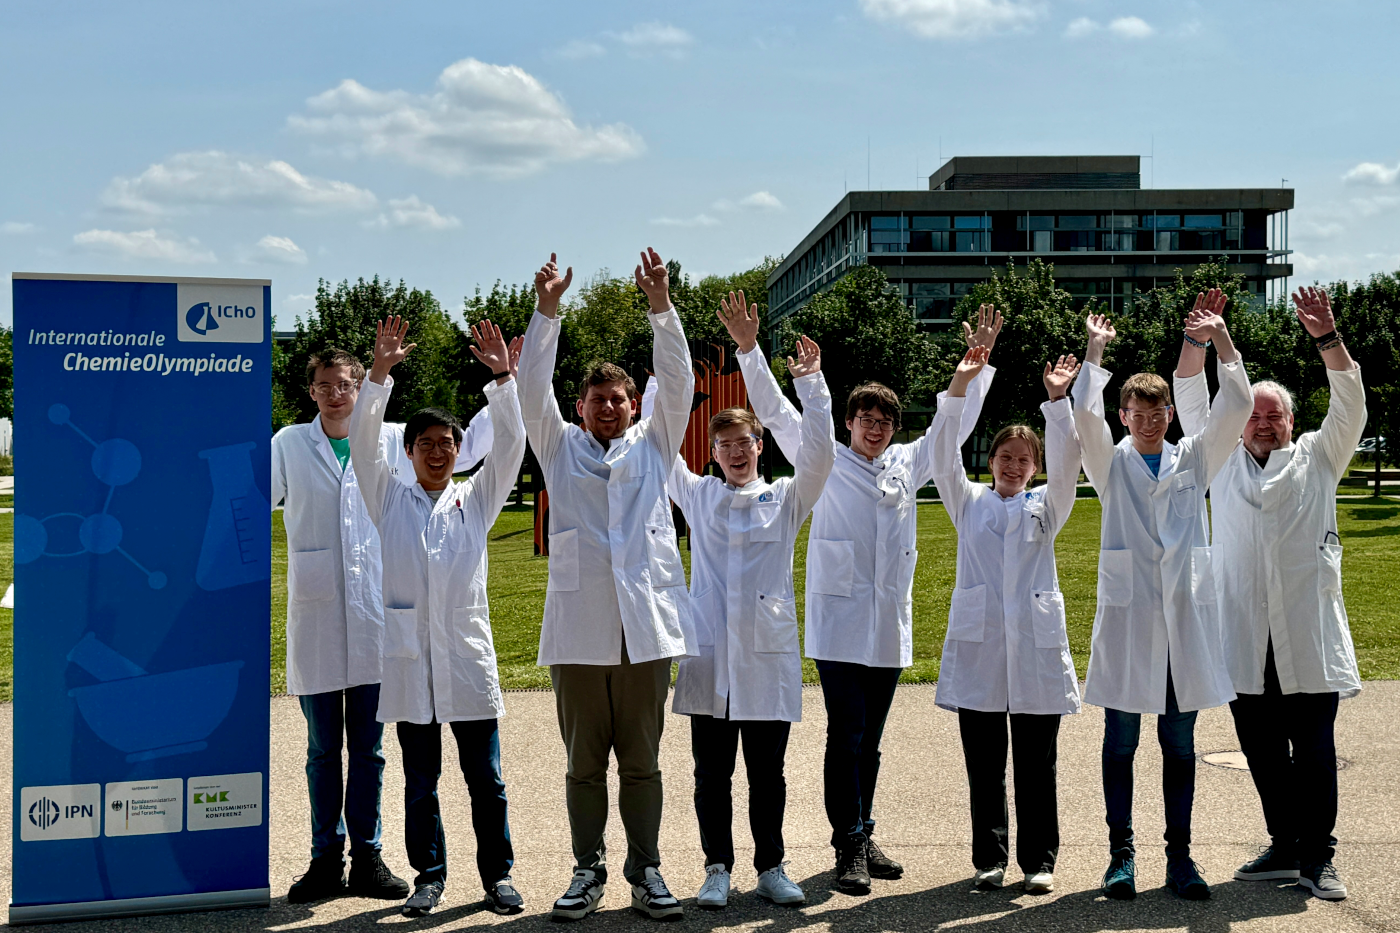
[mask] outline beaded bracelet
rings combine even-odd
[[[1210,341],[1202,342],[1196,340],[1187,333],[1183,332],[1183,337],[1186,342],[1198,348],[1205,349],[1210,345]]]

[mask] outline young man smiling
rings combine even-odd
[[[917,558],[917,491],[934,476],[933,444],[927,436],[908,444],[890,444],[902,411],[897,394],[880,383],[856,386],[846,401],[845,425],[851,436],[850,446],[835,445],[835,461],[826,488],[814,509],[807,554],[806,654],[817,662],[828,719],[824,767],[824,798],[836,860],[836,887],[847,894],[869,894],[872,877],[898,879],[904,869],[873,841],[873,801],[880,760],[880,740],[902,668],[912,664],[912,581]],[[804,419],[782,394],[758,345],[758,311],[739,291],[721,302],[721,317],[739,349],[738,359],[756,415],[773,434],[786,459],[795,463],[800,455]],[[968,343],[991,347],[1001,326],[1000,315],[989,306],[981,307],[977,330],[965,326]],[[974,425],[993,370],[990,366],[969,388],[967,430]]]
[[[1083,452],[1083,468],[1103,504],[1097,606],[1084,699],[1106,709],[1102,765],[1111,854],[1102,889],[1112,899],[1136,897],[1135,845],[1132,818],[1133,766],[1143,713],[1155,714],[1164,757],[1162,782],[1166,813],[1167,886],[1184,899],[1208,899],[1210,890],[1190,856],[1190,827],[1195,778],[1194,727],[1198,711],[1225,704],[1234,698],[1220,640],[1220,625],[1211,560],[1205,493],[1233,451],[1252,407],[1248,378],[1220,314],[1225,301],[1218,289],[1199,295],[1185,325],[1182,367],[1188,364],[1185,348],[1216,344],[1220,391],[1198,430],[1174,445],[1164,440],[1172,415],[1170,390],[1162,377],[1144,372],[1130,377],[1121,388],[1119,417],[1129,434],[1114,446],[1105,417],[1103,391],[1112,374],[1101,367],[1105,347],[1117,336],[1105,315],[1090,315],[1085,322],[1089,338],[1084,365],[1073,387],[1074,417]]]
[[[552,908],[554,920],[580,920],[599,907],[607,877],[604,836],[609,811],[607,777],[610,753],[616,753],[620,786],[618,804],[629,847],[622,872],[632,886],[632,907],[656,919],[680,917],[683,909],[661,878],[658,842],[663,798],[658,754],[673,658],[693,653],[690,606],[665,483],[689,422],[694,385],[691,359],[679,317],[670,302],[668,270],[655,250],[647,249],[634,273],[637,287],[647,298],[654,337],[653,370],[659,386],[654,416],[635,423],[637,392],[632,378],[614,363],[595,363],[582,380],[576,407],[582,427],[564,421],[553,390],[561,298],[573,278],[571,268],[561,277],[554,255],[536,274],[537,310],[529,325],[521,358],[521,394],[529,440],[543,471],[550,498],[549,571],[538,663],[550,668],[561,734],[567,750],[566,800],[575,862],[574,880]]]

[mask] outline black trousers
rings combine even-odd
[[[1061,719],[1059,715],[1010,714],[959,709],[959,725],[970,788],[974,867],[979,871],[1008,865],[1008,811],[1005,778],[1008,748],[1007,719],[1010,723],[1010,746],[1014,756],[1014,784],[1018,829],[1016,841],[1017,864],[1026,873],[1053,871],[1059,847],[1056,771],[1058,733]]]
[[[1268,831],[1274,847],[1308,865],[1330,860],[1334,856],[1338,793],[1334,729],[1340,694],[1282,694],[1270,641],[1266,656],[1264,694],[1239,696],[1230,704],[1238,737],[1260,798]]]
[[[782,831],[786,797],[784,764],[791,724],[785,721],[736,721],[701,715],[691,715],[691,740],[696,784],[694,798],[706,865],[719,863],[732,872],[735,855],[732,828],[732,778],[741,739],[749,789],[748,818],[755,846],[754,867],[759,874],[782,863],[785,851]]]
[[[832,846],[839,850],[870,838],[874,831],[873,799],[880,766],[880,742],[901,672],[901,668],[878,668],[847,662],[816,660],[828,721],[824,762],[824,802],[832,833]]]

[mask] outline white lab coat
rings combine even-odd
[[[1092,704],[1125,712],[1163,714],[1166,709],[1166,686],[1169,658],[1176,700],[1181,711],[1195,711],[1223,705],[1235,697],[1225,665],[1210,548],[1205,493],[1231,453],[1252,410],[1252,395],[1243,363],[1217,364],[1221,389],[1201,430],[1175,445],[1165,442],[1156,478],[1126,435],[1115,447],[1106,420],[1102,393],[1112,374],[1086,361],[1073,387],[1074,417],[1082,448],[1084,470],[1103,504],[1096,612],[1084,698]]]
[[[1211,488],[1213,537],[1212,556],[1221,609],[1225,656],[1234,689],[1239,694],[1263,694],[1266,649],[1271,638],[1282,693],[1336,693],[1351,698],[1362,688],[1341,590],[1342,547],[1337,534],[1336,488],[1364,431],[1367,415],[1360,369],[1354,366],[1350,371],[1327,370],[1331,391],[1328,411],[1320,430],[1303,434],[1296,442],[1273,451],[1262,468],[1239,442]],[[1210,400],[1204,373],[1175,383],[1182,428],[1202,423]]]
[[[382,676],[378,721],[421,723],[498,718],[504,714],[489,616],[487,596],[487,535],[512,489],[526,445],[514,380],[485,386],[486,400],[496,411],[492,418],[492,449],[480,471],[463,481],[450,483],[436,502],[416,483],[410,486],[395,481],[379,444],[380,424],[393,385],[390,378],[383,387],[367,380],[351,420],[351,451],[367,513],[382,536],[384,560],[383,587],[385,614]]]
[[[739,489],[715,476],[696,476],[678,456],[668,486],[690,525],[692,613],[700,655],[680,661],[672,711],[681,714],[702,714],[735,720],[801,721],[802,660],[799,642],[792,568],[795,543],[799,530],[821,494],[835,459],[830,395],[820,372],[794,380],[805,415],[794,475],[768,483],[759,478]]]
[[[935,700],[941,708],[1045,715],[1078,713],[1080,706],[1078,683],[1067,639],[1064,597],[1059,588],[1053,543],[1074,505],[1081,460],[1069,399],[1043,403],[1047,484],[1005,500],[989,486],[968,481],[956,437],[965,400],[942,394],[931,430],[935,452],[935,482],[958,535],[957,573]]]
[[[835,441],[835,462],[823,494],[815,506],[808,541],[806,577],[805,650],[808,658],[891,668],[912,664],[912,581],[917,558],[917,491],[933,477],[933,446],[927,435],[908,444],[892,444],[872,462]],[[801,441],[802,417],[782,394],[758,346],[737,355],[753,409],[789,461],[796,462]],[[970,432],[996,369],[988,365],[969,388],[965,426]]]
[[[527,330],[519,366],[520,392],[529,441],[542,468],[549,495],[549,576],[537,664],[620,664],[624,633],[629,661],[642,662],[695,653],[686,583],[665,486],[667,474],[680,448],[689,420],[694,384],[691,358],[678,314],[674,309],[648,316],[654,332],[653,369],[658,380],[657,415],[637,422],[606,448],[587,431],[562,419],[552,386],[560,321],[536,312]]]
[[[381,682],[382,611],[380,537],[366,514],[352,463],[342,469],[318,416],[312,422],[287,426],[274,435],[271,446],[271,506],[286,500],[283,517],[288,543],[287,686],[292,695],[311,695]],[[416,482],[412,465],[404,452],[402,424],[383,424],[379,441],[391,473],[408,485]],[[489,451],[491,425],[486,408],[467,427],[456,469],[467,470]]]

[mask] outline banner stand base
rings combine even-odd
[[[260,888],[231,891],[41,905],[10,906],[8,921],[10,926],[56,922],[242,908],[267,908],[270,903],[270,888]]]

